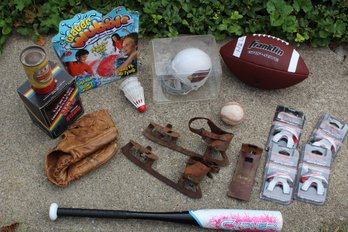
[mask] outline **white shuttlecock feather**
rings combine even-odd
[[[137,77],[130,77],[125,80],[121,83],[120,88],[124,93],[125,97],[137,108],[139,112],[144,112],[146,111],[146,107],[144,94],[144,90],[139,81]]]

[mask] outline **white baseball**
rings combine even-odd
[[[244,110],[240,104],[236,102],[228,102],[223,105],[223,106],[220,113],[221,120],[230,125],[236,125],[241,124],[244,119]]]

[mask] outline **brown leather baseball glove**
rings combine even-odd
[[[117,143],[118,135],[118,131],[109,113],[105,110],[102,110],[85,115],[69,127],[67,131],[62,135],[59,144],[51,151],[47,154],[45,164],[45,172],[49,181],[58,186],[63,186],[91,171],[101,166],[113,157],[116,153],[118,148]]]

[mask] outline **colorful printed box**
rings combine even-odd
[[[24,103],[30,117],[34,123],[51,137],[55,138],[61,135],[67,128],[71,124],[84,113],[78,90],[76,86],[75,81],[68,73],[53,62],[49,62],[56,82],[56,88],[51,92],[47,94],[37,94],[31,87],[28,81],[22,84],[17,90],[20,97]]]
[[[76,78],[76,83],[80,92],[84,92],[119,79],[123,77],[137,72],[138,27],[139,21],[139,14],[136,12],[129,12],[123,7],[117,7],[105,16],[93,10],[88,12],[75,15],[72,19],[62,21],[59,25],[59,33],[52,38],[52,42],[53,48],[59,58],[70,75]]]

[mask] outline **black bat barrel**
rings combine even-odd
[[[87,209],[74,208],[57,208],[57,216],[60,217],[62,216],[67,217],[82,217],[103,218],[126,219],[133,219],[154,220],[165,221],[195,225],[199,226],[195,219],[190,215],[188,211],[176,212],[136,212],[132,211],[112,210]]]

